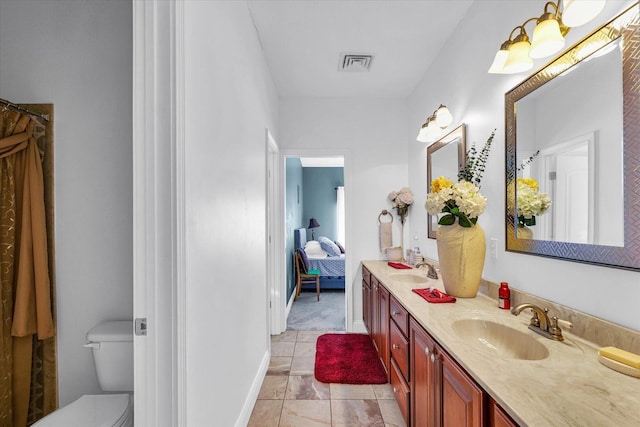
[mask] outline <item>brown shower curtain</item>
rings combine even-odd
[[[0,330],[0,426],[24,427],[54,409],[57,403],[55,385],[48,384],[44,387],[42,379],[43,369],[50,369],[51,354],[55,360],[55,332],[53,316],[51,283],[49,273],[43,173],[41,156],[33,134],[37,123],[28,116],[15,111],[5,109],[0,115]]]

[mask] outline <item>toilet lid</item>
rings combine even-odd
[[[106,394],[104,395],[85,395],[68,405],[55,411],[33,425],[33,427],[67,427],[72,426],[95,427],[121,427],[132,421],[132,404],[129,394]]]

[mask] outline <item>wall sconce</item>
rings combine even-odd
[[[453,117],[449,110],[446,106],[441,104],[434,112],[432,115],[428,117],[422,126],[416,139],[420,142],[432,142],[438,139],[444,129],[445,129],[453,122]]]
[[[521,25],[514,28],[511,32],[508,39],[501,46],[496,54],[488,72],[494,74],[511,74],[526,71],[533,67],[533,60],[550,56],[561,50],[565,44],[565,37],[570,28],[585,24],[597,16],[604,7],[606,0],[559,0],[555,2],[546,2],[543,13],[539,18],[530,18]],[[530,43],[525,26],[532,21],[537,21],[533,33],[533,39]],[[561,4],[565,5],[564,10],[560,12]],[[512,37],[519,30],[515,38]]]

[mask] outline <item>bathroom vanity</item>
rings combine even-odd
[[[397,270],[389,267],[385,261],[362,261],[362,278],[364,322],[375,343],[408,426],[571,426],[640,425],[637,397],[640,393],[640,379],[618,373],[597,362],[597,350],[600,346],[565,329],[565,341],[553,341],[528,330],[529,316],[526,310],[517,318],[508,311],[499,309],[497,299],[480,294],[475,298],[458,298],[455,303],[432,304],[413,292],[414,288],[436,287],[443,291],[441,280],[426,278],[426,269]],[[549,315],[556,314],[552,306]]]

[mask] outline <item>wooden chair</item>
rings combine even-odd
[[[299,252],[297,250],[295,254],[295,259],[297,278],[296,292],[295,294],[294,301],[297,300],[301,290],[302,284],[311,283],[315,283],[316,285],[317,300],[319,301],[320,291],[320,270],[311,270],[307,271],[307,269]]]

